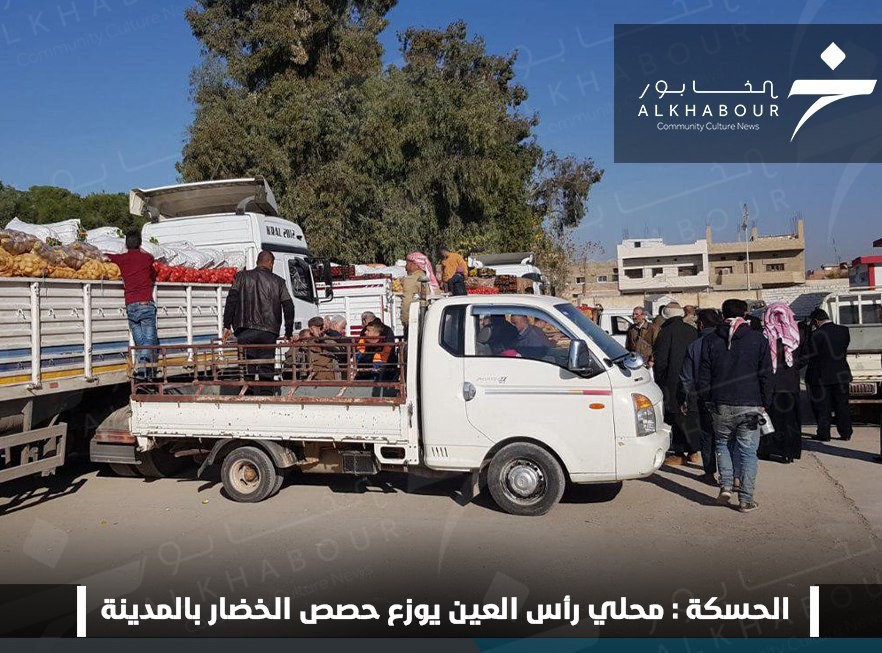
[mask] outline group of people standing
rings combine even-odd
[[[757,508],[754,493],[758,457],[789,463],[801,457],[800,372],[805,367],[805,381],[817,425],[816,439],[828,442],[834,414],[840,438],[851,439],[852,427],[848,404],[848,392],[851,375],[846,357],[849,341],[848,327],[833,324],[823,309],[815,309],[807,323],[798,323],[788,304],[774,303],[766,308],[762,321],[750,315],[746,301],[731,298],[722,303],[721,311],[680,306],[676,301],[663,307],[658,318],[650,323],[642,306],[634,309],[626,343],[628,349],[641,355],[648,363],[664,395],[665,420],[672,428],[672,443],[666,465],[702,464],[704,482],[720,486],[719,503],[728,504],[737,492],[740,512],[751,512]]]

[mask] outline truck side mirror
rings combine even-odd
[[[567,367],[570,372],[584,372],[589,368],[590,360],[590,356],[586,342],[582,340],[574,340],[569,343],[568,358],[568,363]]]
[[[331,271],[331,264],[330,259],[327,259],[322,262],[323,277],[323,281],[325,285],[325,300],[329,301],[333,299],[333,285]]]

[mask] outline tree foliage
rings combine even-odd
[[[48,224],[74,218],[79,219],[85,229],[90,229],[102,226],[115,226],[125,231],[132,228],[140,227],[144,220],[130,215],[127,196],[122,193],[96,193],[83,196],[63,188],[48,186],[34,186],[24,191],[0,183],[0,224],[4,224],[14,217],[27,222],[38,224]]]
[[[399,35],[403,64],[384,68],[378,38],[395,0],[199,0],[185,15],[203,48],[203,64],[192,73],[192,94],[196,109],[178,169],[185,182],[260,174],[269,178],[286,216],[304,225],[312,250],[339,260],[390,262],[417,248],[433,255],[442,243],[464,250],[503,251],[534,249],[544,258],[559,257],[572,229],[582,220],[590,188],[603,176],[592,160],[578,160],[543,151],[533,133],[539,119],[522,111],[527,91],[515,81],[515,53],[503,56],[488,53],[483,39],[469,36],[465,23],[456,22],[441,30],[410,28]]]

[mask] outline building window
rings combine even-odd
[[[697,267],[693,266],[683,267],[678,269],[678,276],[697,276],[698,272]]]
[[[774,264],[766,264],[766,272],[784,272],[785,268],[784,264],[780,263],[776,263]]]
[[[634,247],[636,248],[640,248],[641,246],[641,242],[639,241],[635,241],[634,243]]]
[[[575,292],[571,294],[573,299],[578,299],[580,295],[581,294],[577,292]]]
[[[653,277],[662,276],[663,274],[663,268],[652,268],[652,275]]]
[[[577,285],[578,284],[584,284],[585,282],[585,277],[583,276],[577,276],[575,281]]]
[[[611,280],[613,282],[618,282],[619,280],[619,275],[617,274],[613,274]]]
[[[598,275],[596,278],[596,282],[600,283],[604,283],[609,281],[609,279],[607,275]]]
[[[643,279],[643,269],[630,269],[625,271],[626,278],[631,279]]]
[[[733,271],[731,266],[721,266],[716,268],[716,273],[720,275],[725,275],[732,274]]]

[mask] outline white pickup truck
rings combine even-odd
[[[38,473],[49,474],[62,464],[71,439],[89,438],[99,422],[113,410],[128,403],[127,353],[131,343],[121,281],[87,281],[33,278],[1,278],[0,287],[0,482]],[[309,318],[318,314],[319,299],[309,263],[310,255],[301,227],[278,216],[278,209],[270,188],[262,178],[193,183],[146,190],[134,189],[130,195],[130,212],[152,217],[142,232],[144,242],[154,241],[162,245],[186,241],[196,249],[209,248],[237,255],[251,268],[262,247],[276,253],[275,272],[287,281],[295,302],[295,327],[305,326]],[[220,337],[227,286],[200,283],[192,284],[166,282],[155,285],[158,335],[163,346],[207,343]],[[164,466],[149,453],[141,457],[139,471],[158,476]],[[114,465],[119,472],[130,473],[132,468]]]
[[[219,464],[226,495],[242,502],[258,502],[278,492],[286,470],[367,475],[389,470],[416,474],[471,473],[472,488],[486,485],[497,504],[511,514],[534,515],[546,513],[560,498],[567,483],[611,482],[649,476],[662,465],[671,435],[662,418],[662,395],[639,358],[629,353],[569,303],[556,298],[531,295],[449,297],[411,305],[409,340],[368,344],[368,370],[382,368],[380,375],[366,380],[360,341],[295,345],[289,355],[263,359],[276,367],[274,380],[255,381],[254,369],[245,367],[240,347],[194,346],[196,365],[186,374],[167,373],[161,383],[134,385],[129,416],[118,415],[96,433],[96,447],[107,460],[135,464],[138,456],[155,448],[204,460],[202,465]],[[526,338],[514,327],[536,318],[548,326]],[[183,355],[183,347],[162,349],[159,360],[171,368]],[[324,361],[321,371],[309,361]]]
[[[833,321],[849,328],[851,338],[847,355],[847,359],[853,378],[850,389],[851,403],[882,404],[882,288],[868,288],[853,288],[828,295],[822,305]]]

